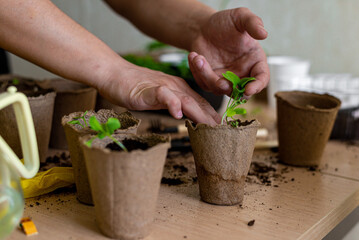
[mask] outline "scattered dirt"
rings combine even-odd
[[[65,152],[59,152],[52,156],[47,157],[45,163],[40,163],[40,172],[42,171],[46,171],[53,167],[72,167],[72,163],[68,151],[63,151]]]
[[[255,222],[254,218],[253,220],[250,221],[246,224],[249,226],[253,226]]]

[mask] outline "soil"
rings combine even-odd
[[[132,152],[131,151],[140,149],[142,150],[146,150],[150,147],[149,146],[147,143],[131,139],[124,139],[122,142],[123,145],[127,148],[128,152]],[[123,149],[118,145],[114,142],[107,144],[106,147],[106,148],[110,149],[113,151],[123,151]]]
[[[59,152],[52,156],[50,156],[46,158],[46,162],[42,163],[40,163],[40,172],[49,170],[50,168],[55,167],[72,167],[72,164],[69,153],[67,151],[65,152]]]

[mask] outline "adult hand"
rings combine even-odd
[[[245,7],[217,12],[213,14],[201,27],[201,31],[195,40],[192,45],[192,51],[189,55],[189,62],[191,70],[199,86],[205,90],[213,92],[216,94],[225,94],[230,95],[232,87],[230,83],[223,78],[221,74],[228,70],[233,72],[242,77],[255,77],[257,80],[250,83],[246,86],[245,95],[249,96],[258,93],[267,86],[269,79],[269,69],[266,60],[266,55],[257,40],[261,40],[267,38],[267,33],[263,26],[262,20]]]
[[[145,68],[139,67],[127,62],[116,68],[117,70],[106,81],[102,81],[102,85],[98,86],[101,95],[114,103],[132,110],[141,110],[168,109],[170,113],[173,117],[178,119],[182,118],[184,113],[189,118],[195,122],[206,123],[213,126],[220,122],[220,117],[207,101],[191,89],[183,79]]]

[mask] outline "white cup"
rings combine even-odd
[[[270,81],[268,87],[268,102],[270,107],[275,108],[276,101],[275,100],[274,94],[279,91],[284,91],[295,90],[298,81],[302,78],[307,78],[309,73],[310,65],[310,61],[296,57],[286,56],[270,56],[267,60],[269,66],[270,72]]]

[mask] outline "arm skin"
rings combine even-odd
[[[101,95],[114,103],[132,110],[168,109],[172,116],[180,119],[184,114],[195,122],[200,122],[214,125],[220,122],[220,118],[213,108],[187,85],[184,80],[158,72],[136,66],[125,61],[101,41],[68,17],[48,0],[0,0],[0,47],[5,49],[44,68],[60,76],[90,85],[98,89]],[[189,59],[191,69],[199,85],[210,91],[221,94],[230,94],[230,87],[228,82],[218,78],[219,73],[225,69],[234,69],[242,75],[263,76],[263,80],[257,81],[257,89],[252,83],[252,94],[261,90],[266,84],[265,78],[269,77],[263,64],[263,57],[252,37],[259,34],[257,29],[251,29],[254,22],[261,23],[260,19],[250,12],[244,14],[241,9],[230,12],[222,12],[216,13],[211,9],[195,1],[185,0],[119,1],[107,1],[115,10],[130,20],[139,28],[146,33],[163,41],[194,52],[190,54]],[[230,26],[222,31],[225,36],[235,29],[236,39],[243,43],[233,54],[232,48],[222,49],[218,45],[223,40],[216,31],[230,22]],[[251,93],[250,83],[245,91]],[[240,18],[237,22],[236,15]]]
[[[106,98],[114,103],[133,110],[168,109],[172,116],[179,119],[185,114],[195,122],[201,122],[214,125],[220,121],[220,117],[210,105],[187,85],[184,80],[179,78],[136,66],[125,61],[105,44],[67,16],[48,0],[0,0],[0,47],[42,67],[62,77],[84,83],[94,87]]]

